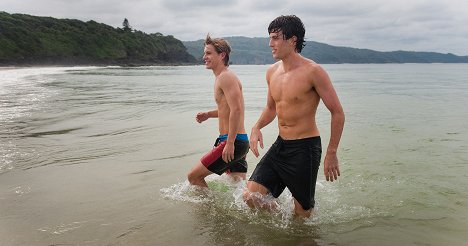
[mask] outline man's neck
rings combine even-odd
[[[214,72],[215,77],[218,77],[223,71],[227,69],[227,67],[223,65],[220,65],[214,68],[212,68],[213,74]]]
[[[294,51],[295,52],[292,52],[287,56],[281,59],[283,68],[285,72],[288,72],[296,68],[298,65],[301,59],[301,55],[298,53]]]

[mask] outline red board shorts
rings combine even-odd
[[[200,161],[208,170],[219,175],[223,174],[225,172],[234,172],[247,173],[247,163],[245,157],[249,150],[249,144],[248,139],[246,134],[237,134],[236,139],[234,143],[234,158],[231,162],[227,163],[222,159],[222,153],[225,146],[227,138],[227,134],[219,136],[216,141],[214,146],[212,150],[203,156]]]

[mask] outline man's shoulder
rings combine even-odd
[[[269,71],[271,69],[278,69],[281,65],[282,67],[282,61],[280,61],[282,60],[278,61],[272,64],[268,67]]]
[[[234,81],[235,82],[240,82],[236,74],[232,71],[228,69],[224,71],[218,75],[217,80],[218,84],[222,87],[226,84],[230,84]]]
[[[305,58],[304,59],[302,67],[306,70],[306,73],[310,73],[311,75],[315,75],[323,73],[326,73],[325,69],[319,64],[312,60]]]
[[[307,67],[305,68],[313,70],[320,69],[321,69],[321,65],[316,62],[312,60],[307,58],[303,58],[302,61],[303,67]]]
[[[316,86],[322,83],[322,82],[329,81],[329,78],[328,74],[324,68],[319,64],[311,60],[307,59],[308,61],[305,62],[303,66],[305,70],[303,70],[307,77],[311,79],[309,80]]]
[[[231,70],[230,69],[226,69],[226,70],[219,74],[218,79],[219,80],[235,80],[237,79],[237,75]]]
[[[279,61],[275,62],[276,63],[270,65],[267,69],[267,74],[273,73],[273,72],[278,70],[282,65],[282,61]]]

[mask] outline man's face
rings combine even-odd
[[[205,63],[205,67],[208,69],[211,69],[217,66],[223,59],[222,53],[218,54],[215,49],[213,45],[209,44],[207,45],[205,45],[203,59]]]
[[[282,31],[278,31],[280,32],[273,32],[269,34],[270,38],[269,45],[272,50],[273,59],[274,58],[278,60],[281,59],[286,56],[290,51],[291,53],[291,48],[293,51],[295,50],[294,37],[291,38],[285,41]]]

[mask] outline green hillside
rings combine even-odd
[[[433,52],[419,52],[403,51],[381,52],[365,49],[360,49],[354,48],[333,46],[322,43],[311,41],[307,41],[305,47],[302,52],[302,55],[319,63],[327,64],[344,63],[468,63],[468,56],[457,56],[453,54],[444,54]],[[230,57],[230,61],[234,64],[270,64],[274,62],[268,43],[269,43],[269,38],[228,37],[225,39],[231,44],[233,51]],[[203,40],[196,41],[189,41],[183,42],[187,49],[187,51],[200,61],[203,53]]]
[[[0,64],[7,65],[27,65],[50,64],[75,65],[80,64],[92,64],[103,65],[107,64],[124,65],[180,64],[195,62],[195,58],[187,52],[182,42],[170,35],[166,36],[159,33],[149,34],[129,28],[114,28],[110,26],[92,21],[85,22],[73,19],[58,19],[50,17],[40,17],[22,14],[9,14],[5,12],[0,12]]]

